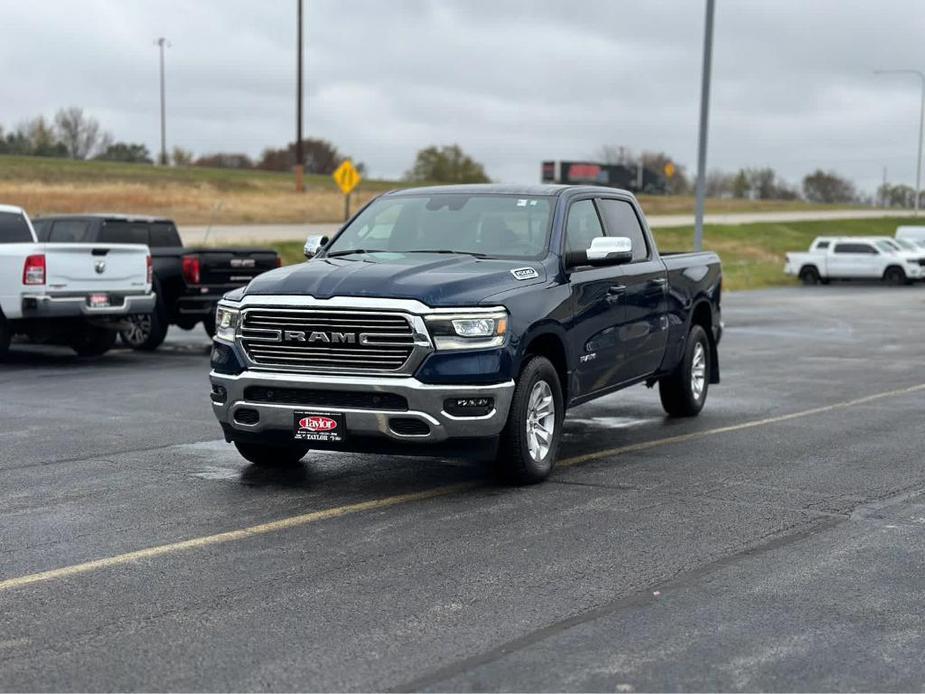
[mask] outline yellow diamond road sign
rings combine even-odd
[[[673,177],[676,171],[675,165],[671,162],[667,162],[664,166],[664,173],[669,179]]]
[[[351,193],[361,181],[361,176],[350,160],[348,158],[338,167],[332,175],[339,188],[346,195]]]

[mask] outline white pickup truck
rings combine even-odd
[[[797,276],[805,284],[827,283],[831,280],[880,279],[889,284],[900,285],[925,278],[925,257],[899,249],[893,240],[865,237],[817,237],[806,253],[787,253],[785,271],[789,275]]]
[[[106,352],[113,344],[126,315],[152,312],[156,298],[152,291],[152,260],[148,246],[133,244],[76,244],[38,243],[29,216],[19,207],[0,205],[0,360],[6,354],[13,336],[22,335],[35,342],[69,345],[81,356],[94,356]]]

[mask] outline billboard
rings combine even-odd
[[[576,185],[599,185],[625,189],[635,193],[663,194],[667,192],[666,182],[663,176],[647,168],[643,168],[641,173],[637,165],[606,164],[584,161],[543,161],[541,170],[542,182]]]

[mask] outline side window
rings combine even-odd
[[[106,221],[100,232],[98,240],[103,243],[149,244],[149,237],[147,225],[136,223],[117,221]]]
[[[609,236],[626,237],[631,240],[633,252],[633,262],[644,260],[648,258],[650,254],[644,233],[638,218],[631,204],[625,201],[610,199],[604,199],[600,201],[604,218],[606,223]]]
[[[51,220],[32,220],[34,230],[38,241],[41,242],[47,242],[51,224]]]
[[[869,244],[851,243],[842,243],[835,246],[834,252],[840,254],[868,254],[875,255],[879,253]]]
[[[826,249],[830,246],[830,242],[828,241],[821,241],[816,244],[816,248],[819,249]]]
[[[49,242],[58,243],[82,243],[88,241],[89,222],[78,220],[59,220],[52,223],[50,232],[47,237]]]
[[[604,236],[604,232],[593,201],[589,199],[574,202],[569,209],[566,230],[566,252],[587,250],[593,238]]]
[[[178,247],[182,246],[181,240],[174,224],[165,222],[156,222],[149,225],[150,236],[149,247]]]

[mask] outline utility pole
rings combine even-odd
[[[694,247],[696,251],[703,250],[703,223],[706,182],[706,162],[710,88],[714,14],[714,0],[706,0],[706,9],[703,54],[702,80],[698,150],[698,162],[696,186],[695,234]]]
[[[296,192],[304,192],[304,158],[302,129],[303,125],[303,0],[297,0],[297,88],[296,143],[296,160],[294,169],[295,177],[295,186]]]
[[[153,42],[159,47],[160,97],[160,130],[161,148],[159,162],[162,165],[167,165],[168,161],[166,149],[166,127],[165,122],[166,118],[165,103],[165,81],[164,58],[164,48],[171,45],[165,37],[160,37]]]
[[[919,120],[919,127],[916,172],[915,195],[914,206],[914,216],[919,216],[920,200],[922,159],[923,145],[923,130],[925,130],[925,72],[915,69],[890,69],[888,70],[874,70],[875,74],[915,74],[920,78],[921,84],[921,96]]]

